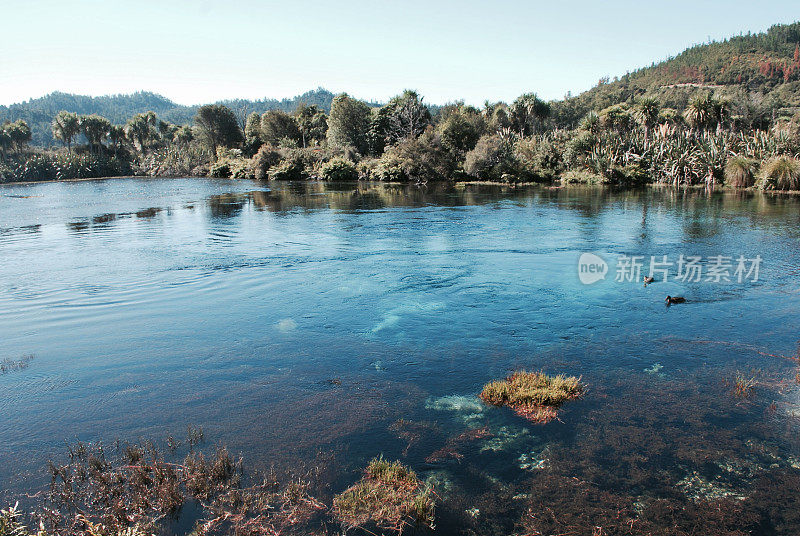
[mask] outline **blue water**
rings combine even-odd
[[[447,480],[440,534],[460,531],[472,520],[456,515],[482,496],[481,486],[512,485],[524,488],[536,469],[521,467],[530,452],[568,452],[561,464],[556,453],[542,470],[581,478],[633,500],[660,495],[649,479],[627,476],[628,459],[656,437],[668,447],[641,470],[674,486],[711,459],[752,461],[766,475],[770,464],[753,461],[754,443],[769,446],[782,470],[795,471],[797,386],[794,382],[800,313],[800,201],[793,197],[664,190],[626,192],[573,188],[467,186],[327,185],[196,179],[132,179],[0,186],[0,360],[34,355],[27,368],[0,374],[0,488],[23,487],[38,478],[46,460],[61,455],[64,442],[166,437],[200,425],[209,444],[226,444],[256,467],[307,462],[323,451],[334,453],[340,470],[333,492],[354,480],[367,459],[381,453],[404,460],[426,478]],[[581,375],[590,388],[584,398],[565,407],[558,422],[536,427],[501,409],[483,407],[474,399],[483,384],[518,368]],[[614,282],[615,261],[621,255],[664,256],[676,261],[679,255],[763,257],[758,280],[740,283]],[[488,426],[496,439],[523,436],[519,441],[465,445],[462,459],[435,463],[424,461],[445,439],[478,426]],[[593,251],[610,263],[610,276],[592,286],[578,280],[578,256]],[[398,418],[436,424],[437,431],[409,446],[389,428]],[[755,396],[742,403],[731,396],[727,383],[738,370],[760,378]],[[704,463],[673,453],[683,448],[712,449]],[[610,438],[601,457],[596,451],[598,429]],[[685,296],[688,303],[666,308],[665,295]],[[688,417],[699,407],[707,415],[694,422]],[[632,430],[651,438],[640,447]]]

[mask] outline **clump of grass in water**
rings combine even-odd
[[[420,525],[433,528],[435,500],[432,489],[424,485],[413,471],[399,462],[390,462],[381,457],[371,460],[361,480],[334,498],[333,505],[333,514],[347,529],[374,525],[381,529],[400,533],[406,528]]]
[[[484,402],[497,406],[508,406],[519,415],[535,423],[546,423],[556,418],[558,408],[563,402],[580,397],[586,387],[577,376],[566,377],[562,375],[549,376],[541,372],[533,372],[519,371],[513,373],[504,380],[491,382],[485,385],[479,396]]]
[[[737,398],[749,398],[753,393],[754,388],[757,382],[755,377],[747,378],[741,371],[737,371],[734,381],[734,393]]]

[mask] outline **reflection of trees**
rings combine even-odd
[[[234,217],[240,214],[244,206],[249,200],[249,194],[233,193],[227,193],[225,194],[215,195],[208,198],[208,205],[212,219],[226,219]]]

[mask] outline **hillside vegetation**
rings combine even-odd
[[[599,110],[618,103],[631,102],[641,96],[654,97],[665,106],[682,110],[693,96],[703,91],[713,91],[729,99],[736,108],[733,113],[741,115],[761,115],[769,118],[792,117],[800,108],[800,22],[787,25],[775,25],[764,33],[740,35],[721,41],[693,46],[675,57],[629,73],[612,81],[603,78],[595,88],[576,96],[554,103],[554,120],[561,126],[573,126],[591,110]]]

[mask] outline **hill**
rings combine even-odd
[[[611,105],[632,100],[643,95],[656,97],[666,106],[681,110],[695,93],[702,92],[716,92],[729,99],[735,107],[751,108],[750,113],[758,112],[789,116],[800,110],[800,21],[792,24],[771,26],[766,32],[736,36],[725,40],[693,46],[672,58],[626,74],[612,81],[603,78],[596,87],[577,96],[567,98],[554,104],[554,117],[559,126],[572,126],[590,110],[599,110]]]
[[[115,124],[122,124],[135,114],[150,111],[155,112],[160,119],[181,125],[190,124],[200,105],[190,106],[179,105],[160,95],[149,92],[139,92],[132,94],[95,97],[56,92],[46,96],[7,106],[0,106],[0,123],[22,119],[27,121],[32,131],[34,145],[49,146],[53,141],[50,124],[54,116],[61,110],[82,114],[98,114],[107,118]],[[334,93],[322,88],[318,88],[292,98],[251,100],[239,99],[222,101],[218,103],[227,105],[239,115],[244,115],[254,112],[263,113],[269,110],[277,109],[292,113],[300,103],[313,104],[329,112]]]

